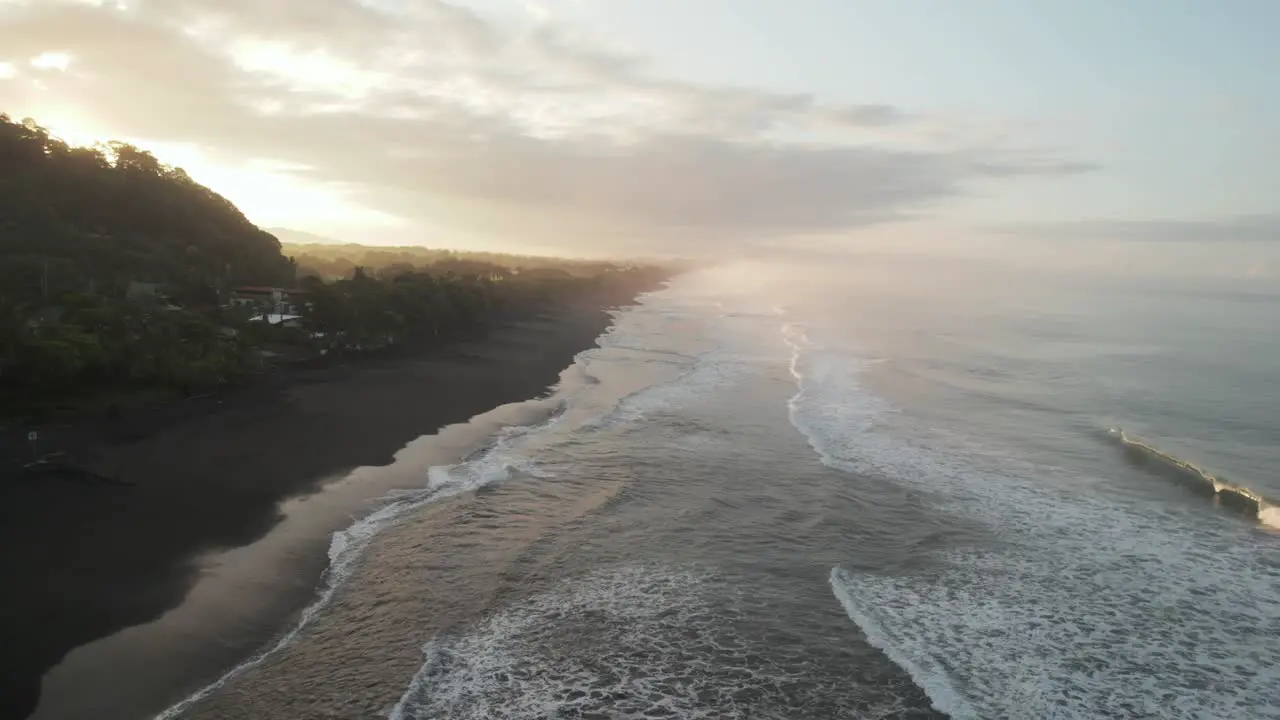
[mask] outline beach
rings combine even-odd
[[[1261,515],[1242,514],[1184,486],[1188,466],[1275,497],[1274,364],[1196,355],[1230,345],[1231,321],[1264,328],[1271,305],[1205,288],[1175,308],[1185,323],[1144,323],[1115,309],[1140,290],[1166,304],[1163,289],[1128,286],[1084,299],[1072,279],[1024,281],[1025,303],[1013,306],[961,284],[940,301],[874,283],[882,267],[827,278],[816,268],[804,286],[748,284],[734,267],[684,274],[606,320],[597,313],[530,321],[431,357],[372,360],[311,382],[289,381],[271,401],[227,398],[227,408],[178,423],[167,432],[170,475],[139,459],[124,464],[120,479],[174,484],[164,520],[192,526],[251,498],[252,481],[221,453],[289,454],[313,471],[283,502],[263,503],[267,520],[196,548],[187,528],[141,529],[162,519],[113,519],[129,486],[76,485],[92,497],[43,535],[51,550],[25,539],[26,574],[2,579],[63,614],[5,629],[13,637],[47,639],[98,618],[91,602],[122,612],[148,601],[150,617],[100,629],[43,672],[34,720],[147,720],[605,718],[893,717],[919,720],[1126,717],[1275,718],[1280,648],[1271,629],[1280,617],[1280,543]],[[379,433],[372,425],[436,402],[454,408],[486,392],[485,406],[455,422],[423,414],[415,437],[387,442],[377,463],[331,473],[315,458]],[[159,556],[174,538],[193,543],[145,582],[111,580],[141,558]],[[315,422],[311,414],[334,415],[313,446],[273,428]],[[58,533],[85,536],[84,561],[72,566]],[[1175,461],[1134,463],[1132,437]],[[75,614],[73,592],[98,592]],[[224,476],[227,490],[198,489]],[[1169,403],[1149,405],[1153,385]],[[284,475],[284,461],[259,477]],[[1277,356],[1270,336],[1260,357]],[[1068,302],[1081,316],[1057,314]]]
[[[121,484],[58,478],[29,478],[0,485],[0,584],[6,589],[0,604],[0,668],[0,718],[26,718],[38,705],[42,677],[75,648],[157,618],[181,604],[202,571],[195,559],[258,541],[282,519],[281,501],[311,493],[358,467],[389,465],[396,453],[416,439],[501,405],[538,396],[609,326],[608,302],[592,301],[550,310],[537,317],[504,323],[484,339],[459,342],[432,349],[362,359],[341,366],[292,371],[219,397],[191,401],[191,409],[139,419],[124,418],[79,444],[91,470]],[[299,562],[292,603],[305,602],[326,562],[322,550]]]

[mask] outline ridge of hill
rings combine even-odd
[[[149,152],[123,142],[100,143],[91,147],[73,147],[30,118],[17,122],[0,113],[0,215],[0,293],[22,302],[64,293],[123,288],[136,281],[162,284],[178,295],[193,289],[242,284],[277,284],[292,279],[293,269],[276,238],[253,224],[226,198],[193,180],[184,170],[164,164]]]

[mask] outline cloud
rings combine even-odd
[[[999,234],[1063,241],[1112,241],[1158,243],[1213,244],[1222,243],[1280,243],[1280,215],[1247,215],[1223,218],[1167,220],[1097,220],[1003,225],[992,228]]]
[[[918,216],[984,180],[1080,173],[1091,167],[979,137],[935,143],[937,121],[882,104],[830,105],[809,96],[692,83],[647,75],[643,60],[607,49],[554,20],[510,28],[459,5],[433,0],[132,0],[126,8],[80,0],[0,1],[0,68],[0,95],[20,107],[38,107],[44,100],[73,105],[114,133],[172,143],[191,143],[227,160],[285,162],[308,181],[339,185],[371,208],[437,226],[581,249],[601,242],[616,250],[726,248],[737,242],[843,230]],[[31,68],[30,58],[66,56],[65,70]]]

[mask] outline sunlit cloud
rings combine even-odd
[[[528,237],[531,242],[572,247],[713,249],[804,234],[838,232],[927,215],[981,181],[1085,172],[1091,166],[1003,141],[1000,134],[881,103],[831,104],[811,96],[687,82],[650,75],[643,60],[601,45],[548,15],[512,27],[443,0],[375,4],[348,0],[135,0],[127,8],[52,0],[0,7],[0,62],[14,65],[0,86],[12,114],[31,114],[79,137],[105,132],[146,140],[165,159],[228,195],[256,219],[292,214],[313,229],[331,219],[442,227],[489,238]],[[67,71],[26,77],[27,60],[38,57]],[[200,147],[200,154],[181,159],[181,147]],[[257,185],[243,172],[263,175]]]
[[[235,40],[230,49],[230,54],[236,67],[244,72],[269,76],[297,91],[320,92],[352,98],[361,97],[373,89],[387,84],[387,74],[364,70],[354,63],[346,61],[320,49],[300,52],[282,42],[254,39]]]
[[[543,2],[536,0],[524,0],[523,7],[528,15],[538,20],[544,21],[549,20],[552,16],[551,9]]]
[[[30,59],[29,66],[36,69],[45,70],[49,70],[66,71],[71,62],[72,58],[69,54],[58,52],[44,52]]]

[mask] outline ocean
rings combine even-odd
[[[598,346],[579,355],[550,395],[503,409],[503,424],[457,464],[421,468],[422,489],[402,492],[333,538],[327,572],[312,604],[264,650],[162,714],[161,718],[849,718],[1063,719],[1102,718],[1280,718],[1280,512],[1266,498],[1280,498],[1280,332],[1280,292],[1265,283],[1001,271],[979,262],[870,255],[835,268],[738,264],[689,273],[620,312]]]

